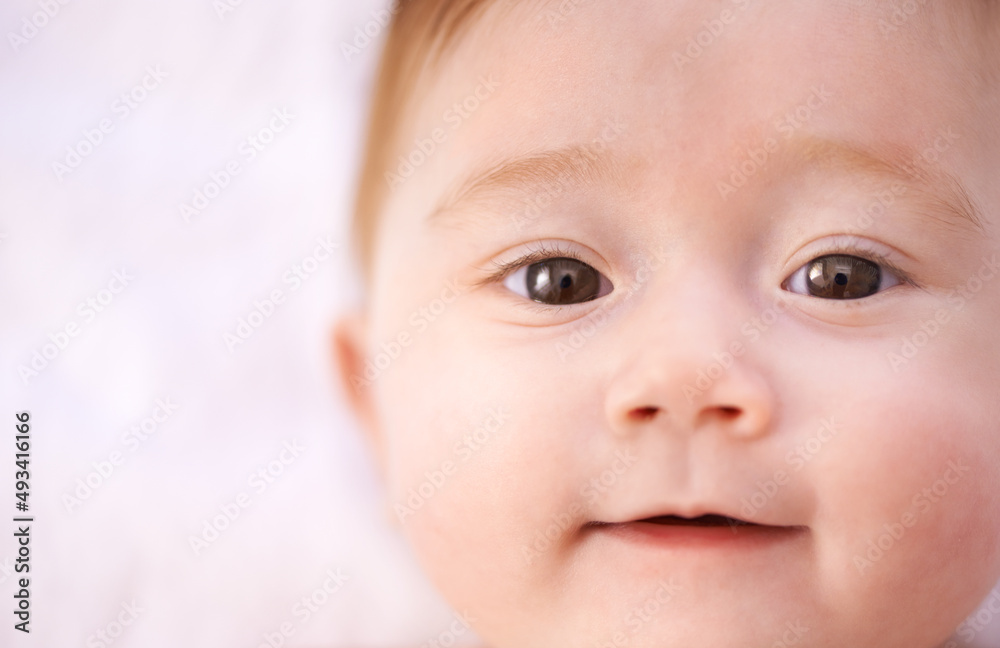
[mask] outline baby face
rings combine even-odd
[[[987,28],[1000,14],[971,3],[888,5],[720,0],[713,2],[552,2],[490,8],[447,55],[409,114],[386,180],[391,189],[379,236],[362,334],[343,343],[370,361],[355,398],[378,451],[393,509],[427,571],[453,606],[492,646],[845,646],[929,648],[943,642],[1000,578],[1000,396],[1000,289],[997,240],[1000,152],[995,54]]]

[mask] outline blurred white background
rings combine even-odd
[[[302,646],[417,646],[434,638],[453,622],[453,614],[431,589],[384,512],[372,464],[334,381],[328,334],[337,313],[356,298],[346,231],[368,94],[383,34],[350,58],[340,48],[364,30],[380,31],[371,14],[389,3],[364,0],[175,0],[167,3],[112,0],[4,0],[0,8],[0,414],[0,646],[161,646]],[[14,413],[25,409],[32,415],[32,634],[13,631],[13,455]],[[277,288],[285,297],[267,318],[250,314]],[[226,344],[242,318],[258,325],[241,345]],[[349,578],[333,595],[321,591],[329,572]],[[201,189],[209,197],[198,214],[181,213]],[[190,538],[214,537],[205,524],[226,527],[196,553]],[[227,181],[219,172],[235,161],[241,171]],[[124,631],[108,644],[97,631],[115,632],[124,620]],[[332,255],[317,247],[323,239],[337,246]],[[287,271],[304,267],[298,284]],[[295,606],[311,596],[314,610]],[[305,449],[281,454],[286,443]],[[250,477],[263,468],[270,481]],[[123,288],[115,273],[132,277]]]

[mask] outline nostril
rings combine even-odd
[[[730,420],[739,416],[742,410],[738,407],[730,406],[722,406],[718,408],[724,419]]]
[[[629,415],[633,420],[640,421],[644,421],[649,420],[655,417],[659,410],[657,407],[640,407],[632,410]]]

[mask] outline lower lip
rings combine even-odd
[[[743,524],[712,526],[680,525],[666,525],[647,522],[630,522],[627,523],[595,525],[592,529],[597,533],[615,536],[628,542],[646,546],[669,548],[715,549],[742,549],[767,548],[803,538],[807,532],[806,527],[792,526],[785,527]]]

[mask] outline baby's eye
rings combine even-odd
[[[556,257],[524,265],[507,276],[504,280],[504,285],[514,293],[540,303],[557,306],[583,303],[602,297],[611,291],[610,282],[599,272],[591,266],[579,260],[563,257]]]
[[[784,282],[783,287],[791,292],[820,298],[845,300],[864,298],[901,283],[901,279],[875,262],[860,257],[843,254],[830,254],[813,259],[798,269]]]

